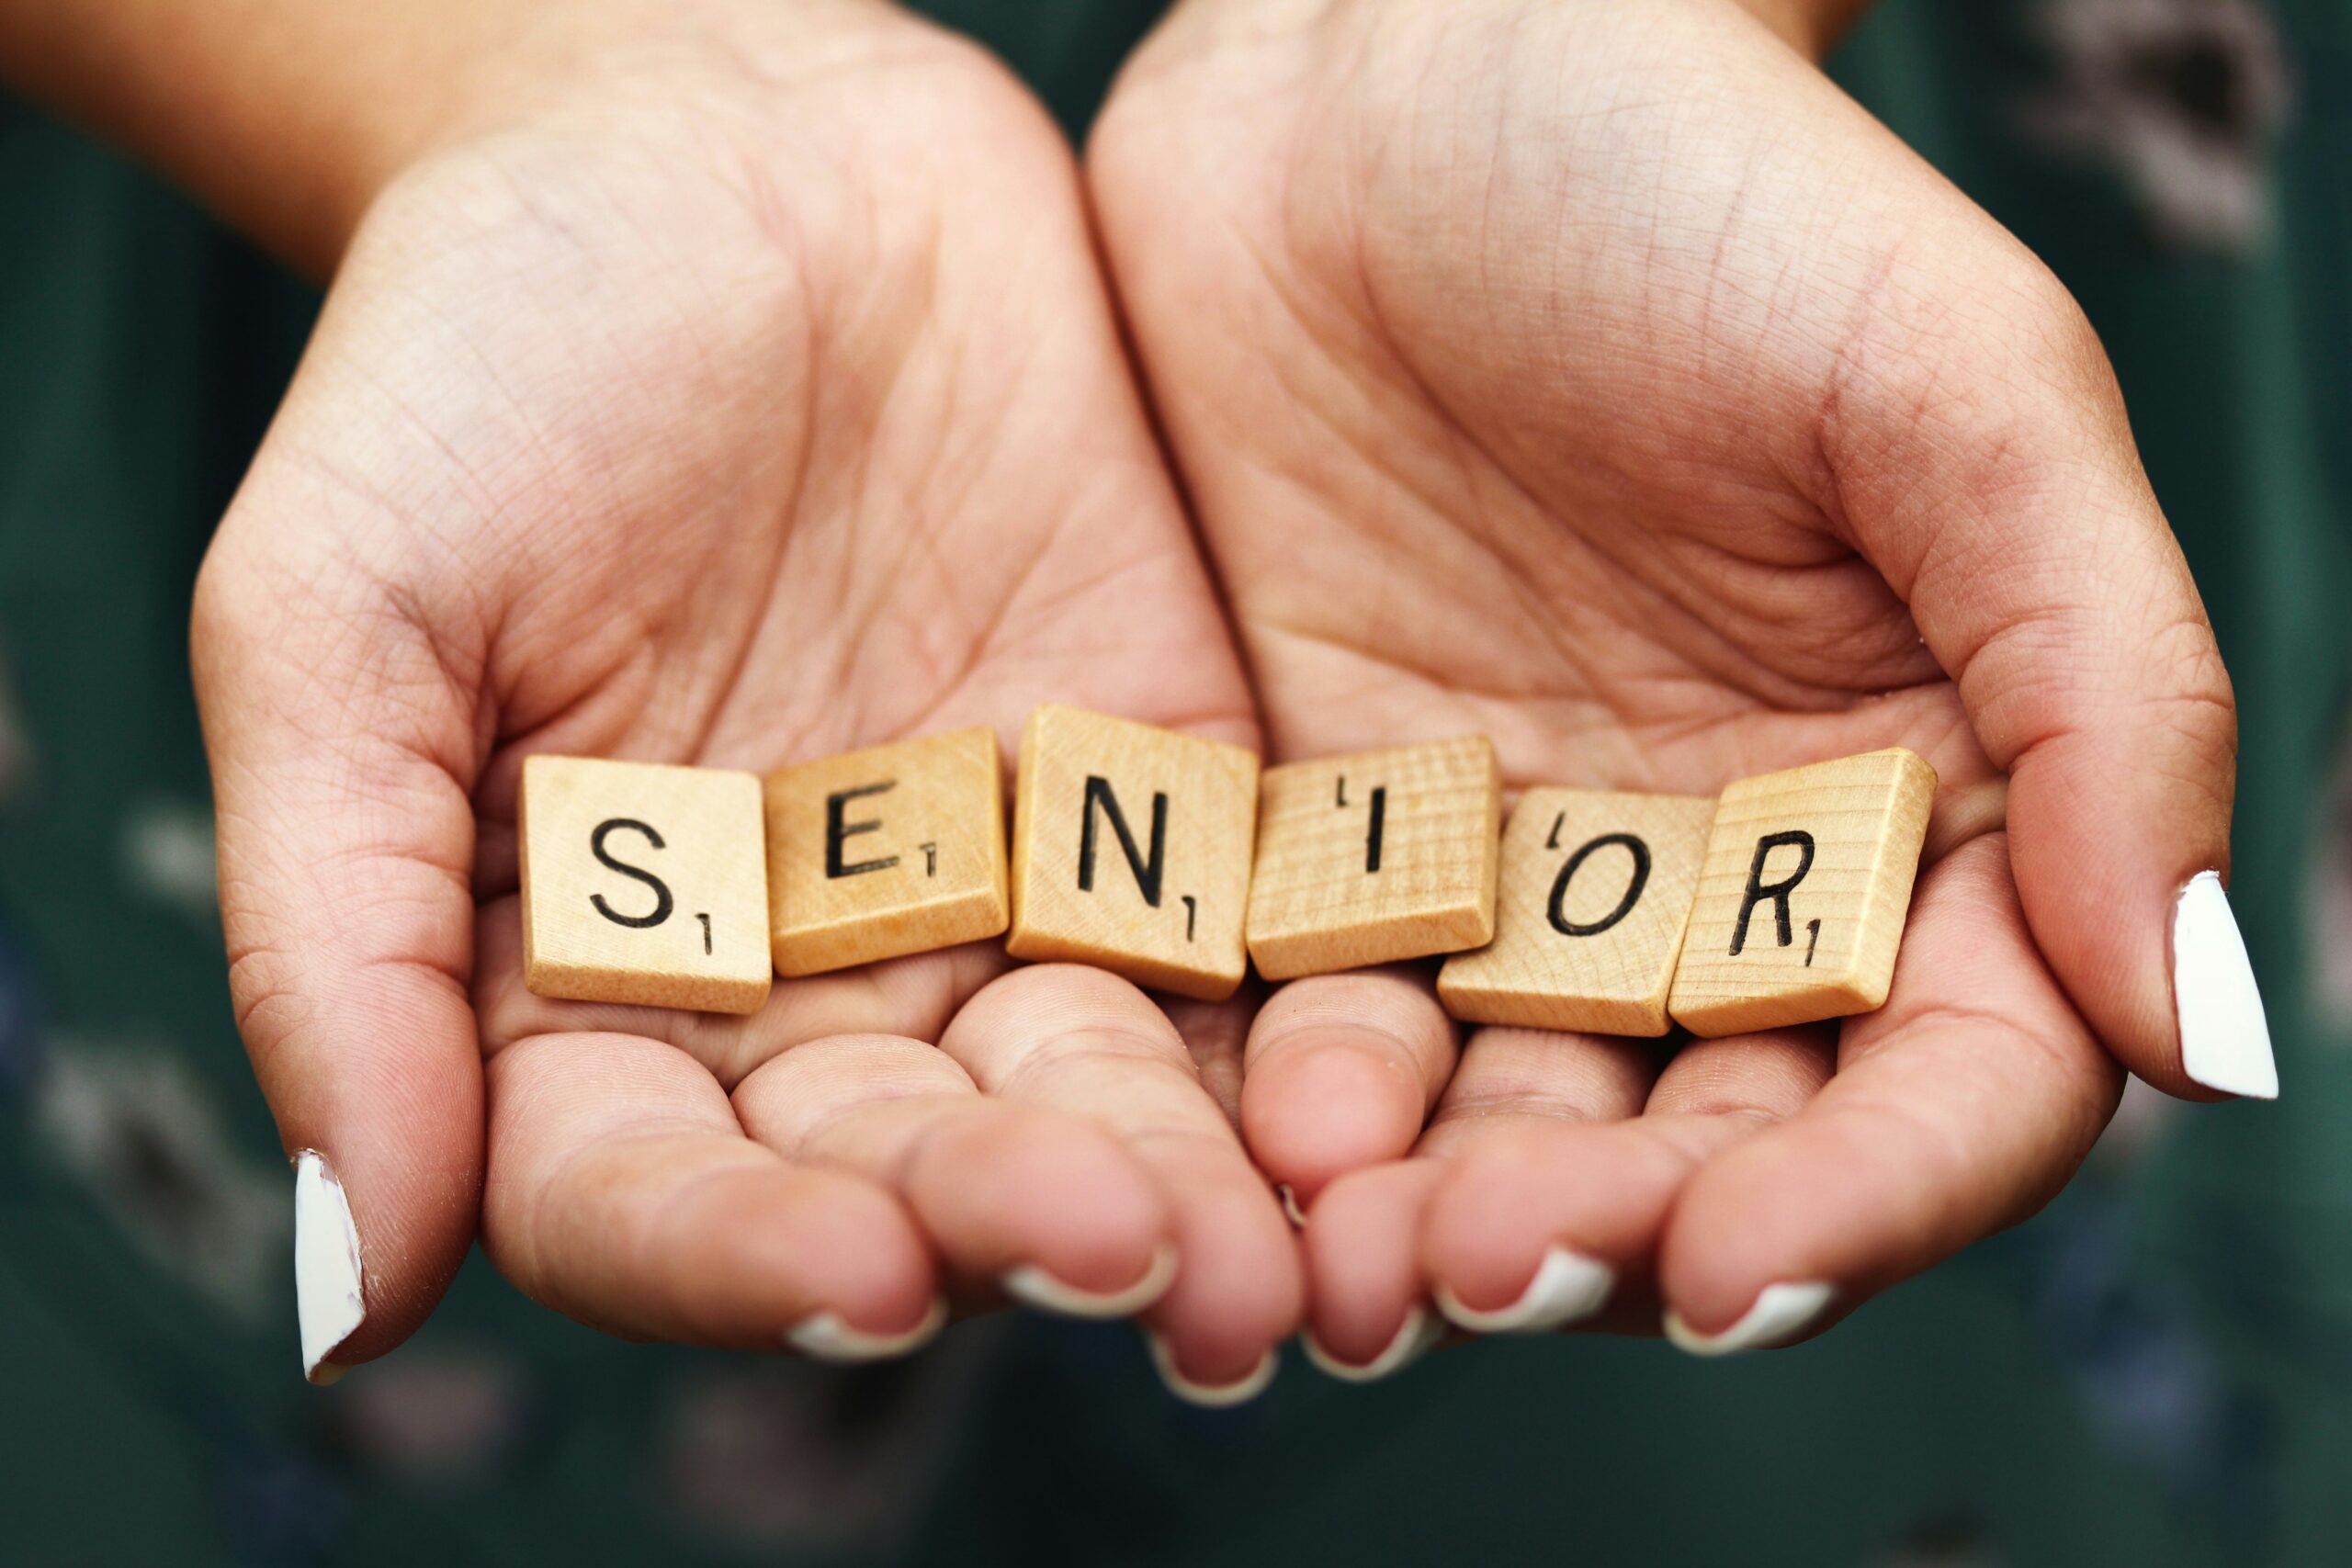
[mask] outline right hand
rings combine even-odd
[[[513,821],[520,759],[539,750],[754,769],[975,722],[1011,740],[1031,706],[1052,698],[1251,744],[1253,712],[1230,641],[1125,368],[1066,145],[1001,67],[896,10],[854,0],[578,6],[548,13],[489,114],[455,130],[380,192],[351,243],[303,366],[202,570],[193,653],[218,797],[222,899],[238,1017],[288,1151],[319,1150],[348,1196],[364,1266],[364,1319],[311,1350],[334,1369],[385,1353],[423,1321],[476,1236],[518,1287],[554,1308],[632,1336],[859,1356],[917,1337],[944,1292],[985,1299],[1014,1270],[1087,1311],[1137,1305],[1187,1381],[1240,1382],[1296,1324],[1303,1283],[1293,1237],[1230,1127],[1238,1030],[1216,1010],[1182,1010],[1225,1105],[1167,1014],[1125,982],[1068,965],[1009,973],[995,943],[778,987],[763,1012],[740,1020],[542,1000],[520,985]],[[1182,1263],[1165,1296],[1129,1291]]]

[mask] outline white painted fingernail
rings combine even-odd
[[[2173,931],[2173,981],[2184,1073],[2205,1088],[2244,1097],[2273,1100],[2278,1095],[2278,1075],[2264,1008],[2244,942],[2218,874],[2209,871],[2191,878],[2177,902]]]
[[[877,1335],[852,1327],[836,1313],[827,1309],[804,1319],[787,1330],[785,1338],[791,1347],[816,1359],[841,1364],[865,1363],[904,1356],[924,1346],[938,1334],[947,1319],[946,1303],[935,1298],[922,1320],[908,1331],[896,1335]]]
[[[1094,1292],[1075,1288],[1034,1265],[1023,1265],[1003,1274],[1001,1283],[1010,1295],[1040,1310],[1084,1319],[1102,1320],[1128,1317],[1157,1302],[1174,1281],[1179,1256],[1171,1243],[1158,1247],[1145,1272],[1133,1285],[1113,1292]]]
[[[1834,1287],[1825,1281],[1778,1282],[1763,1288],[1747,1313],[1730,1327],[1713,1336],[1693,1329],[1669,1307],[1664,1315],[1664,1333],[1679,1348],[1696,1356],[1712,1357],[1777,1346],[1796,1336],[1823,1311],[1834,1296]]]
[[[1272,1382],[1279,1368],[1279,1352],[1271,1348],[1255,1369],[1238,1382],[1223,1385],[1206,1385],[1191,1381],[1181,1371],[1168,1345],[1156,1332],[1146,1329],[1145,1337],[1151,1359],[1165,1385],[1176,1397],[1193,1405],[1206,1408],[1224,1408],[1241,1404],[1260,1395]]]
[[[1295,1229],[1304,1229],[1307,1223],[1307,1214],[1298,1201],[1294,1189],[1287,1183],[1276,1183],[1273,1190],[1283,1210]]]
[[[1445,1317],[1462,1329],[1479,1334],[1531,1334],[1554,1330],[1590,1316],[1606,1303],[1616,1280],[1614,1270],[1608,1265],[1556,1245],[1547,1249],[1531,1281],[1516,1301],[1499,1308],[1482,1310],[1467,1306],[1442,1282],[1434,1290],[1435,1300]]]
[[[1370,1382],[1390,1376],[1420,1358],[1444,1336],[1444,1322],[1418,1303],[1412,1306],[1391,1341],[1373,1360],[1357,1366],[1340,1360],[1320,1344],[1310,1330],[1301,1335],[1302,1346],[1309,1362],[1329,1376],[1350,1382]]]
[[[365,1316],[359,1243],[348,1203],[337,1178],[318,1151],[303,1150],[296,1156],[295,1266],[301,1351],[306,1380],[320,1386],[334,1382],[347,1369],[325,1359],[357,1329]]]

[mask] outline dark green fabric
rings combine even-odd
[[[2244,732],[2234,898],[2270,1003],[2287,1093],[2279,1105],[2128,1117],[2071,1192],[2041,1219],[1894,1292],[1814,1347],[1729,1365],[1697,1364],[1655,1344],[1496,1343],[1360,1391],[1292,1363],[1268,1399],[1232,1414],[1188,1411],[1158,1391],[1129,1331],[1006,1319],[964,1326],[910,1366],[862,1374],[615,1343],[531,1307],[477,1260],[413,1346],[322,1393],[299,1382],[285,1260],[291,1190],[232,1030],[205,879],[207,788],[187,688],[185,604],[197,559],[288,374],[316,300],[153,181],[22,107],[0,104],[0,1562],[219,1563],[1439,1561],[1733,1563],[2343,1563],[2352,1552],[2352,989],[2332,967],[2352,953],[2346,735],[2352,523],[2352,10],[2339,0],[2157,6],[2181,16],[2250,16],[2293,67],[2284,93],[2256,93],[2225,49],[2102,78],[2035,18],[2136,9],[2100,0],[1891,0],[1839,62],[1853,90],[2047,259],[2080,297],[2115,356],[2155,485],[2189,553],[2240,689]],[[941,0],[930,9],[1001,49],[1077,132],[1155,4]],[[2251,122],[2241,175],[2258,221],[2232,227],[2165,208],[2131,177],[2150,142],[2064,129],[2104,85],[2149,111],[2133,124]]]

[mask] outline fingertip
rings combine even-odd
[[[610,1319],[657,1336],[726,1347],[782,1348],[820,1316],[831,1315],[849,1350],[909,1340],[937,1310],[938,1286],[928,1251],[905,1211],[888,1194],[853,1175],[769,1160],[748,1160],[734,1169],[713,1171],[678,1199],[655,1233],[638,1232],[637,1269],[606,1272],[603,1298],[583,1303],[592,1319]]]
[[[974,1108],[928,1139],[903,1179],[908,1198],[941,1250],[959,1271],[997,1280],[1013,1298],[1047,1311],[1085,1317],[1127,1316],[1163,1294],[1177,1267],[1169,1203],[1156,1181],[1110,1133],[1082,1118],[1046,1108],[976,1100]]]
[[[1287,1043],[1283,1051],[1267,1055],[1245,1078],[1240,1100],[1243,1139],[1263,1172],[1307,1202],[1336,1177],[1408,1154],[1421,1131],[1427,1110],[1427,1085],[1389,1047],[1363,1040],[1343,1029],[1332,1028]]]
[[[2181,1070],[2192,1085],[2213,1095],[2269,1100],[2278,1098],[2279,1083],[2265,1009],[2245,944],[2219,875],[2209,870],[2192,877],[2177,897],[2172,921],[2173,992],[2180,1042]]]
[[[1474,1333],[1533,1333],[1566,1327],[1592,1317],[1611,1303],[1623,1268],[1646,1259],[1661,1218],[1688,1167],[1629,1123],[1602,1128],[1561,1126],[1484,1143],[1452,1161],[1430,1197],[1421,1227],[1419,1251],[1438,1306],[1456,1326]]]
[[[814,1359],[842,1364],[860,1364],[899,1358],[918,1350],[936,1337],[948,1321],[948,1309],[944,1298],[934,1297],[924,1315],[909,1327],[898,1331],[860,1329],[847,1323],[839,1313],[827,1308],[809,1314],[789,1327],[785,1336],[786,1345]]]
[[[1144,1316],[1148,1329],[1191,1381],[1204,1387],[1221,1387],[1247,1381],[1296,1331],[1305,1314],[1306,1286],[1300,1245],[1269,1190],[1235,1152],[1231,1158],[1201,1162],[1176,1178],[1185,1186],[1184,1199],[1176,1211],[1182,1265],[1166,1296]]]
[[[1346,1364],[1373,1364],[1395,1344],[1401,1325],[1425,1293],[1414,1244],[1429,1198],[1442,1172],[1438,1161],[1409,1159],[1354,1172],[1333,1182],[1317,1201],[1303,1237],[1312,1337],[1325,1352]]]
[[[483,1077],[472,1043],[471,1016],[455,996],[430,989],[403,1006],[356,1004],[355,1015],[385,1019],[388,1035],[414,1043],[406,1055],[378,1043],[330,1058],[312,1052],[300,1072],[291,1055],[278,1058],[268,1077],[282,1125],[294,1145],[296,1294],[307,1378],[315,1382],[325,1367],[345,1370],[379,1358],[403,1343],[436,1308],[477,1236],[484,1171]]]
[[[1003,1273],[1001,1281],[1006,1292],[1017,1300],[1043,1311],[1088,1320],[1113,1320],[1132,1316],[1157,1303],[1167,1292],[1176,1278],[1181,1258],[1174,1245],[1163,1243],[1154,1248],[1149,1260],[1129,1284],[1099,1290],[1077,1286],[1043,1266],[1024,1263]]]
[[[1714,1358],[1753,1350],[1781,1348],[1810,1337],[1824,1326],[1823,1316],[1838,1297],[1837,1287],[1824,1280],[1790,1280],[1769,1283],[1760,1290],[1744,1312],[1713,1330],[1701,1327],[1670,1305],[1662,1315],[1663,1337],[1685,1353],[1702,1358]]]
[[[1825,1233],[1874,1234],[1888,1223],[1867,1192],[1829,1190],[1808,1176],[1808,1168],[1858,1168],[1824,1156],[1817,1143],[1811,1150],[1763,1136],[1726,1150],[1690,1176],[1668,1222],[1657,1255],[1657,1288],[1665,1307],[1662,1326],[1668,1339],[1695,1354],[1726,1353],[1795,1334],[1803,1325],[1785,1324],[1787,1292],[1771,1297],[1770,1310],[1758,1318],[1759,1303],[1773,1287],[1792,1281],[1818,1287],[1824,1296],[1851,1283],[1838,1279],[1838,1263],[1816,1243]]]
[[[1147,1325],[1144,1332],[1148,1356],[1164,1386],[1180,1401],[1201,1409],[1232,1408],[1256,1399],[1270,1386],[1280,1370],[1280,1352],[1270,1346],[1245,1371],[1231,1374],[1196,1372],[1165,1337]]]

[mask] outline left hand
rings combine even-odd
[[[1250,1039],[1243,1126],[1261,1168],[1314,1202],[1307,1232],[1313,1334],[1337,1360],[1363,1367],[1417,1342],[1430,1294],[1465,1326],[1668,1328],[1694,1349],[1788,1342],[2037,1206],[2064,1184],[2114,1110],[2124,1061],[2164,1089],[2209,1097],[2181,1060],[2167,956],[2175,901],[2192,874],[2225,867],[2235,724],[2228,683],[2192,582],[2140,468],[2110,371],[2080,310],[2033,257],[1733,0],[1469,0],[1447,6],[1193,0],[1132,64],[1097,132],[1090,164],[1116,285],[1258,683],[1273,761],[1481,730],[1497,740],[1508,782],[1712,794],[1738,776],[1901,743],[1928,755],[1943,780],[1892,997],[1871,1016],[1684,1047],[1488,1028],[1461,1055],[1424,982],[1404,971],[1323,977],[1276,993]]]

